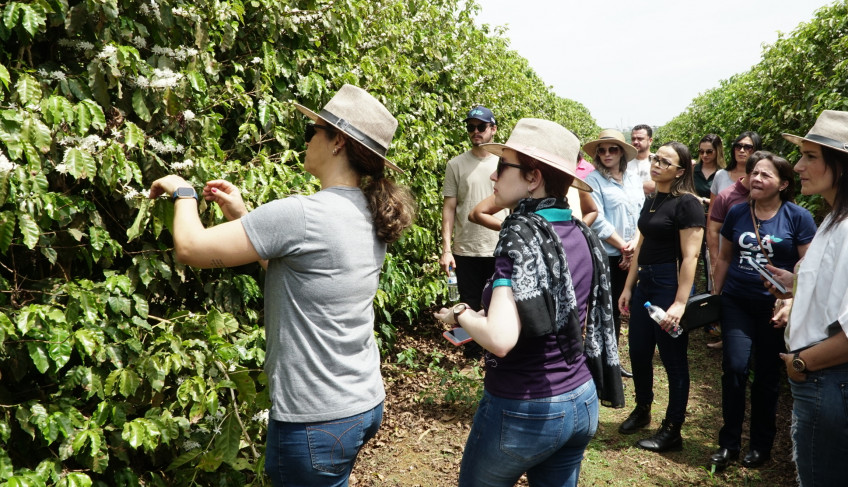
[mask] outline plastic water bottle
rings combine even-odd
[[[448,294],[448,298],[450,302],[455,302],[459,300],[458,282],[457,277],[455,272],[451,266],[449,270],[447,281]]]
[[[644,306],[652,319],[659,323],[666,318],[666,314],[664,310],[656,305],[652,305],[649,301],[645,301]],[[676,325],[673,329],[668,332],[671,336],[675,338],[679,337],[682,333],[683,330],[680,326]]]

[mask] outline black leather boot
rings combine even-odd
[[[680,432],[682,424],[672,422],[665,418],[659,430],[653,436],[638,441],[636,445],[641,448],[652,451],[661,452],[672,450],[677,451],[682,449],[682,439]]]
[[[618,430],[620,434],[631,434],[650,424],[651,418],[651,404],[637,404],[637,406],[624,422],[620,425]]]

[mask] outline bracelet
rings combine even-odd
[[[452,254],[452,251],[446,251],[441,254],[441,255],[450,254]]]

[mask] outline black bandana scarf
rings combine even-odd
[[[520,201],[514,211],[504,221],[494,256],[507,256],[513,261],[512,288],[522,326],[521,333],[527,336],[555,335],[566,362],[572,364],[582,354],[586,355],[587,365],[591,372],[602,404],[609,407],[624,407],[624,399],[616,337],[613,323],[609,271],[606,255],[596,234],[580,220],[574,221],[587,240],[592,255],[593,271],[591,290],[589,298],[585,336],[579,318],[574,288],[564,249],[559,237],[550,222],[534,212],[548,208],[568,209],[568,203],[563,199],[552,198],[534,199],[527,198]]]

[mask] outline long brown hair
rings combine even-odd
[[[339,132],[345,140],[345,148],[351,167],[360,175],[360,187],[366,197],[378,238],[385,243],[392,243],[398,240],[405,229],[412,225],[416,211],[415,201],[410,192],[406,187],[398,185],[385,177],[385,164],[382,158],[354,139],[343,133]]]

